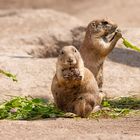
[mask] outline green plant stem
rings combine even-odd
[[[3,74],[8,77],[12,79],[12,80],[17,82],[18,81],[16,77],[17,76],[10,73],[11,72],[7,72],[5,71],[0,69],[0,73]]]
[[[140,48],[131,44],[131,43],[127,41],[129,40],[127,40],[123,37],[122,36],[123,42],[123,44],[128,48],[130,48],[136,51],[140,52]]]

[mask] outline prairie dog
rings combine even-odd
[[[103,79],[103,66],[106,56],[112,51],[115,46],[117,42],[122,36],[120,31],[118,30],[117,29],[118,26],[112,22],[111,21],[102,19],[103,20],[95,20],[89,23],[87,27],[85,37],[81,49],[80,47],[80,52],[83,59],[86,67],[92,72],[96,79],[98,84],[98,86],[102,91]]]
[[[97,82],[96,81],[93,75],[88,69],[84,67],[84,64],[80,54],[78,50],[73,46],[65,46],[61,51],[58,57],[58,59],[56,65],[56,71],[55,75],[53,79],[51,88],[55,103],[57,107],[66,112],[71,112],[76,114],[82,117],[87,117],[94,108],[95,106],[100,104],[101,103],[101,99],[99,95]]]

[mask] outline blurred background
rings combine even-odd
[[[93,19],[102,18],[108,18],[116,22],[117,23],[122,27],[139,27],[140,25],[140,15],[139,17],[140,11],[140,0],[0,0],[0,9],[19,9],[24,8],[22,9],[29,8],[38,9],[49,8],[68,13],[68,14],[73,15],[77,17],[83,21],[83,22],[87,23]]]

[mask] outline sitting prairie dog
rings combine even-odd
[[[122,36],[120,31],[118,30],[117,29],[118,26],[112,22],[111,21],[102,19],[103,20],[95,20],[89,23],[86,30],[86,34],[81,48],[80,47],[80,52],[83,59],[86,67],[94,74],[96,81],[97,79],[98,86],[100,89],[101,90],[102,90],[103,80],[103,66],[106,56],[112,51],[115,46],[117,42]]]
[[[59,109],[60,109],[66,112],[71,112],[76,114],[82,117],[87,117],[92,111],[96,105],[100,105],[102,99],[100,98],[98,90],[98,86],[96,81],[93,75],[88,69],[84,67],[84,64],[80,54],[77,49],[73,46],[67,46],[63,47],[58,57],[58,59],[56,65],[56,71],[55,75],[53,79],[51,88],[55,103]]]

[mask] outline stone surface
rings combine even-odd
[[[46,9],[48,10],[12,10],[0,11],[0,49],[1,47],[0,55],[21,55],[29,55],[27,54],[37,57],[52,57],[57,56],[59,51],[64,45],[68,45],[72,44],[79,48],[80,44],[79,45],[79,41],[81,34],[82,27],[80,28],[83,24],[78,20],[75,18],[63,13],[56,12],[52,10]]]
[[[27,96],[29,95],[33,97],[37,97],[49,99],[52,99],[51,90],[51,82],[55,72],[55,59],[41,59],[29,58],[25,58],[5,57],[0,57],[0,62],[1,68],[17,75],[18,82],[14,82],[8,78],[3,75],[0,74],[0,102],[2,102],[2,101],[10,98],[13,96]]]
[[[94,19],[103,18],[109,18],[116,22],[119,26],[128,27],[140,27],[140,15],[139,17],[140,10],[139,6],[140,4],[140,0],[119,0],[115,1],[111,0],[67,0],[21,0],[0,0],[0,8],[4,9],[8,9],[19,8],[19,9],[24,8],[29,8],[38,9],[45,8],[49,8],[68,13],[77,17],[83,21],[87,24],[89,22]]]

